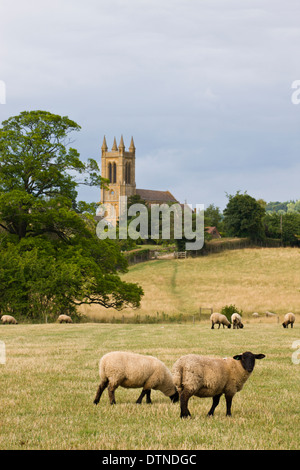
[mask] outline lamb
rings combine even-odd
[[[57,322],[62,323],[73,323],[73,322],[70,316],[63,314],[62,314],[58,317]]]
[[[1,318],[2,323],[5,324],[18,324],[18,323],[14,317],[10,315],[3,315]]]
[[[155,357],[129,352],[115,351],[105,354],[100,360],[99,368],[100,378],[100,383],[94,400],[94,404],[98,404],[102,394],[106,387],[108,387],[108,393],[111,406],[116,403],[115,398],[115,390],[120,386],[126,388],[135,388],[144,387],[136,403],[141,404],[144,396],[146,395],[146,402],[151,404],[151,389],[158,390],[170,398],[173,403],[179,401],[179,395],[174,385],[171,373],[164,363]]]
[[[219,324],[219,329],[222,323],[223,325],[223,329],[226,325],[229,328],[231,328],[231,325],[225,315],[218,313],[214,313],[210,316],[210,320],[212,323],[211,329],[214,329],[214,325],[217,324]]]
[[[237,328],[237,329],[245,327],[244,326],[242,323],[242,317],[237,313],[233,313],[231,317],[231,321],[233,325],[233,329]]]
[[[266,356],[263,354],[254,354],[248,351],[241,354],[236,355],[232,358],[217,358],[192,354],[183,356],[176,361],[172,369],[173,381],[179,393],[181,412],[181,418],[185,418],[191,415],[188,409],[188,401],[192,396],[203,397],[212,397],[213,401],[212,406],[207,415],[212,416],[216,407],[219,403],[220,397],[224,392],[226,400],[226,416],[231,416],[231,408],[233,396],[242,389],[244,384],[249,377],[255,366],[255,359],[261,359]]]
[[[292,329],[295,321],[295,316],[291,311],[284,316],[284,320],[282,324],[282,325],[284,328],[288,328],[289,323],[290,324]]]

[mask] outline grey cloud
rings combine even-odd
[[[298,192],[298,184],[294,175],[298,172],[300,106],[291,105],[291,83],[300,77],[300,65],[297,59],[300,43],[300,29],[298,22],[300,8],[298,0],[287,0],[284,5],[278,0],[244,0],[188,2],[184,0],[127,0],[49,1],[2,1],[1,25],[0,79],[5,81],[7,89],[6,105],[0,105],[0,121],[25,109],[43,109],[69,116],[82,126],[82,131],[75,139],[83,159],[91,157],[100,159],[101,142],[105,133],[111,142],[115,134],[118,139],[122,133],[126,144],[134,136],[137,149],[137,187],[171,190],[181,200],[192,199],[196,202],[226,204],[225,192],[231,188],[252,190],[256,196],[271,199],[290,199]],[[95,200],[99,193],[88,188],[79,192],[86,200]],[[270,175],[279,175],[284,173],[279,189]]]

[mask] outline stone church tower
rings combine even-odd
[[[101,175],[110,181],[108,190],[101,188],[101,201],[105,206],[106,202],[115,207],[117,220],[119,217],[119,196],[126,196],[128,197],[136,194],[135,171],[135,148],[133,138],[131,138],[131,142],[128,151],[126,151],[122,135],[118,148],[117,146],[115,137],[111,151],[108,150],[105,135],[101,149],[102,150],[101,165]],[[110,214],[107,214],[107,219],[110,219]]]
[[[120,209],[119,206],[119,196],[129,196],[137,195],[149,205],[154,204],[172,204],[178,202],[174,196],[168,191],[164,191],[141,189],[136,189],[135,174],[135,145],[132,137],[128,151],[126,151],[122,135],[118,148],[115,137],[111,151],[108,151],[106,139],[104,135],[103,143],[101,148],[102,152],[101,163],[101,176],[109,180],[108,189],[101,188],[101,203],[105,206],[105,219],[114,224],[119,218]],[[115,216],[110,212],[114,206]]]

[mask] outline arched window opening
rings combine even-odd
[[[108,178],[111,183],[112,181],[112,165],[110,162],[108,165]]]
[[[113,181],[111,182],[116,183],[117,175],[117,170],[116,163],[113,163]]]
[[[128,162],[126,162],[125,167],[125,182],[126,184],[130,184],[130,182],[131,164]]]

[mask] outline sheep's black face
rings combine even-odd
[[[234,359],[239,360],[240,360],[243,367],[246,371],[250,373],[253,371],[255,364],[255,359],[261,359],[265,357],[265,355],[263,354],[254,354],[250,352],[244,352],[243,354],[234,356]]]

